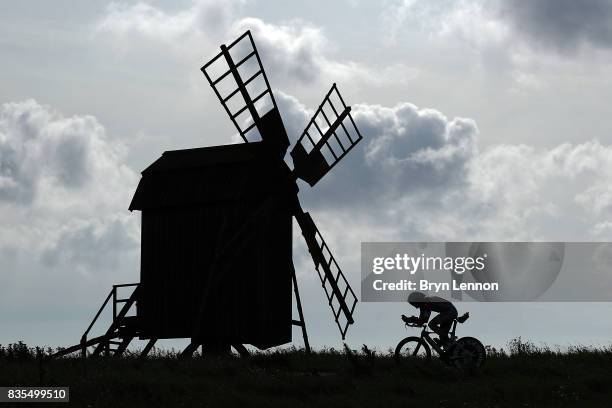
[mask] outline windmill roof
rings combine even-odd
[[[129,207],[129,211],[157,208],[192,205],[204,205],[224,201],[256,199],[282,189],[286,185],[283,181],[284,173],[277,163],[268,156],[261,142],[246,143],[180,150],[167,151],[142,172],[142,177]]]
[[[251,143],[244,143],[214,146],[188,149],[164,151],[163,155],[145,169],[142,173],[144,175],[155,172],[178,170],[183,170],[189,168],[195,168],[224,165],[231,163],[247,162],[253,160],[255,155],[262,150],[262,146],[261,142],[255,142]]]

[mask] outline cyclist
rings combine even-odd
[[[409,295],[407,300],[411,305],[420,310],[420,314],[418,317],[414,316],[407,317],[402,314],[402,320],[406,323],[412,323],[422,325],[428,322],[432,311],[439,313],[429,323],[429,327],[440,337],[440,345],[443,347],[447,346],[449,341],[448,337],[448,333],[452,325],[453,320],[457,318],[458,314],[456,309],[452,303],[442,298],[433,296],[429,297],[420,292],[414,292]]]

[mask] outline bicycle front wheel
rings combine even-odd
[[[408,337],[399,342],[395,350],[395,360],[397,364],[401,364],[402,362],[410,360],[413,361],[427,361],[431,359],[431,351],[429,345],[424,340],[419,337]]]

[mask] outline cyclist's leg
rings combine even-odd
[[[442,315],[441,314],[437,314],[428,324],[428,325],[435,333],[439,335],[440,327],[440,320]]]
[[[440,324],[438,333],[443,344],[448,342],[448,333],[451,327],[453,319],[455,318],[450,315],[444,315],[444,316],[440,318]]]
[[[452,325],[453,321],[457,316],[457,312],[451,313],[439,314],[436,318],[437,330],[433,330],[438,334],[440,338],[442,343],[447,343],[449,339],[448,338],[448,333]]]

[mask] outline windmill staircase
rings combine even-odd
[[[51,358],[59,357],[79,351],[84,359],[88,354],[88,348],[94,348],[88,355],[95,356],[112,356],[119,357],[124,353],[132,340],[140,335],[141,333],[137,316],[133,315],[128,315],[135,306],[138,300],[139,292],[139,283],[134,283],[130,284],[124,284],[114,285],[90,324],[83,334],[79,344],[66,348],[60,350],[48,357]],[[88,338],[90,332],[107,306],[112,303],[112,322],[104,334],[93,338]],[[151,338],[142,351],[139,357],[145,357],[153,347],[157,339]],[[119,291],[123,288],[133,288],[129,297],[123,298],[119,298]]]

